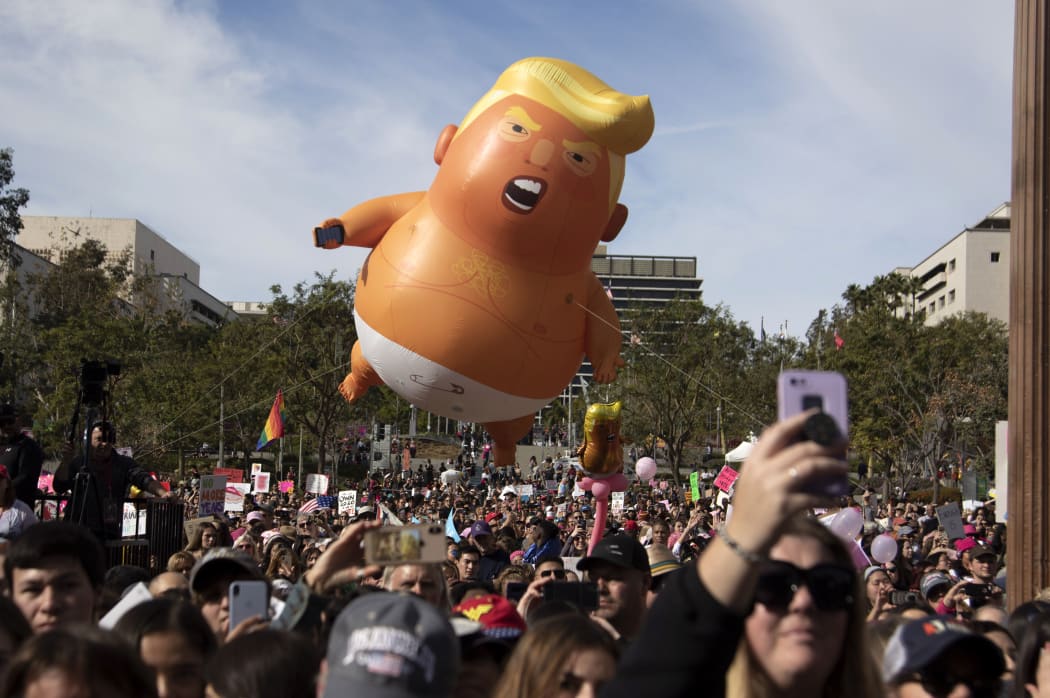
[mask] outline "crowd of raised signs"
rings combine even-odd
[[[491,696],[694,695],[771,696],[1050,696],[1050,599],[1006,599],[1005,524],[997,518],[995,501],[934,504],[881,497],[861,486],[847,499],[831,500],[808,494],[800,482],[843,466],[833,448],[793,443],[794,420],[767,429],[726,493],[704,478],[680,485],[660,477],[613,494],[604,528],[594,534],[596,501],[577,487],[573,466],[551,460],[503,469],[427,464],[336,486],[313,476],[305,487],[268,487],[211,516],[200,516],[208,474],[172,486],[188,511],[187,542],[158,575],[133,566],[106,567],[102,546],[89,530],[67,522],[37,521],[17,500],[8,470],[0,469],[0,517],[17,510],[22,518],[3,544],[4,595],[0,599],[0,684],[3,696]]]

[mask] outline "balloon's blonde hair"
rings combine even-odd
[[[624,156],[642,148],[652,135],[656,123],[648,95],[634,96],[618,92],[594,75],[574,64],[559,59],[535,57],[516,61],[501,74],[494,85],[471,109],[461,123],[457,133],[462,133],[477,116],[496,103],[510,95],[520,95],[557,111],[609,151],[611,205],[617,201],[622,184],[624,169]]]

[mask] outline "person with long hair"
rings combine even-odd
[[[809,523],[799,522],[799,514],[809,509],[834,505],[835,498],[821,493],[817,485],[847,477],[844,439],[827,446],[801,438],[807,421],[818,412],[811,410],[768,427],[755,446],[737,480],[732,515],[697,560],[665,582],[636,639],[630,646],[602,696],[692,696],[701,688],[707,696],[726,695],[727,680],[733,696],[881,696],[882,689],[864,639],[864,598],[845,547]]]
[[[619,652],[616,643],[607,631],[580,613],[569,612],[543,619],[533,624],[518,643],[505,668],[501,682],[492,698],[572,698],[597,695],[599,689],[614,675]]]
[[[755,606],[745,622],[745,631],[727,678],[727,695],[731,698],[753,698],[801,696],[855,696],[863,698],[882,697],[882,687],[869,649],[866,629],[867,603],[849,553],[836,535],[815,519],[800,517],[789,522],[769,554],[769,561],[761,567],[755,593]]]
[[[207,662],[217,649],[217,642],[214,634],[198,609],[189,602],[166,598],[160,598],[144,602],[128,611],[114,626],[114,632],[128,642],[154,674],[159,698],[203,698],[205,689],[204,671]]]

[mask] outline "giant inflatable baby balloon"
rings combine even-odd
[[[640,149],[651,136],[655,121],[648,97],[622,94],[578,66],[551,58],[528,58],[511,65],[457,126],[445,126],[433,152],[439,168],[429,191],[398,194],[367,201],[314,229],[315,245],[329,249],[350,245],[372,248],[358,279],[355,300],[357,342],[351,351],[351,370],[339,390],[351,402],[383,382],[419,408],[456,419],[483,424],[495,441],[494,456],[497,465],[514,464],[516,443],[530,428],[536,411],[558,396],[577,371],[585,354],[591,361],[596,382],[613,381],[620,366],[620,328],[612,303],[589,265],[597,243],[614,239],[626,220],[627,210],[619,201],[626,155]]]

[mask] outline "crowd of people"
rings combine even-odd
[[[695,501],[689,488],[634,482],[594,537],[597,501],[576,489],[574,469],[551,461],[474,473],[427,466],[357,483],[357,506],[340,514],[329,500],[296,491],[247,497],[243,511],[192,522],[186,545],[157,573],[124,564],[107,568],[99,530],[67,521],[36,521],[25,516],[9,470],[0,468],[0,526],[9,511],[22,511],[20,525],[3,529],[3,593],[0,597],[0,696],[397,696],[532,697],[561,696],[1050,696],[1050,599],[1005,599],[1005,529],[992,502],[962,512],[964,536],[952,538],[934,506],[901,498],[882,501],[868,489],[840,501],[810,492],[813,481],[845,475],[844,444],[823,445],[798,439],[805,415],[767,428],[741,469],[730,499],[708,488]],[[366,538],[392,526],[421,526],[420,542],[404,560],[380,566],[366,554]],[[264,587],[268,607],[238,621],[238,593]],[[143,481],[141,490],[194,503],[194,480],[165,489]],[[845,536],[828,522],[848,507],[863,521],[856,535]],[[889,535],[897,543],[894,557],[873,554],[876,537]],[[116,435],[100,431],[101,443],[111,445]]]

